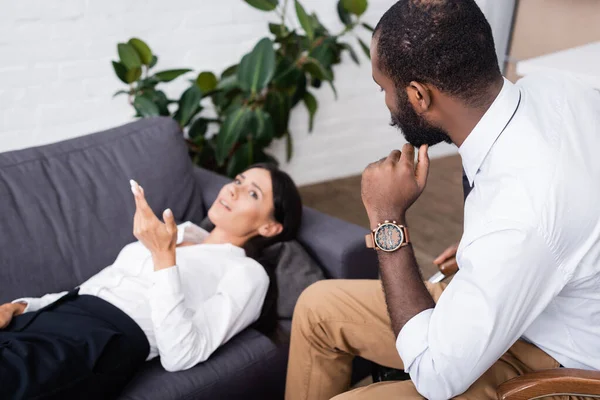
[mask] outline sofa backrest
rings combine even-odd
[[[153,118],[142,120],[109,130],[53,144],[0,154],[0,304],[22,296],[39,296],[46,293],[71,289],[113,262],[121,248],[135,239],[132,233],[132,224],[135,207],[128,179],[136,179],[143,187],[151,207],[159,217],[164,209],[171,208],[177,221],[189,220],[200,221],[204,215],[202,197],[193,175],[193,168],[179,126],[171,118]]]

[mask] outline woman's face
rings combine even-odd
[[[252,168],[238,175],[233,181],[222,188],[217,198],[209,210],[208,215],[213,224],[217,227],[237,237],[250,237],[258,235],[265,236],[274,236],[281,232],[281,225],[273,219],[273,196],[271,176],[270,171],[260,168]]]

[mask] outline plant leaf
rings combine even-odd
[[[264,38],[259,41],[251,52],[243,57],[240,63],[237,73],[238,81],[242,89],[255,93],[259,92],[267,86],[273,77],[275,69],[275,52],[273,48],[273,42],[268,38]]]
[[[262,143],[270,143],[274,136],[274,129],[273,122],[270,115],[262,109],[258,108],[254,112],[254,116],[256,124],[256,131],[255,133],[256,139]]]
[[[129,94],[130,92],[126,90],[120,90],[116,92],[115,92],[112,97],[113,97],[113,98],[118,96],[122,94]]]
[[[333,78],[330,72],[326,70],[324,66],[317,60],[311,57],[307,57],[303,65],[303,69],[314,77],[321,80],[326,80],[328,81],[333,79]]]
[[[309,132],[312,132],[313,128],[314,117],[318,108],[318,103],[316,99],[311,93],[307,91],[307,92],[304,93],[303,100],[306,107],[309,113]]]
[[[367,8],[367,0],[342,0],[342,4],[347,11],[355,15],[359,16],[363,14],[366,10]]]
[[[269,31],[278,39],[282,38],[289,34],[289,32],[286,26],[282,24],[270,23],[269,24]]]
[[[358,39],[359,43],[363,51],[369,60],[370,59],[371,59],[370,53],[370,49],[369,46],[367,46],[365,42],[359,38]]]
[[[221,79],[221,80],[217,85],[216,89],[227,91],[237,87],[239,86],[239,83],[236,75],[232,75]]]
[[[358,65],[360,65],[360,61],[355,51],[352,47],[352,46],[347,43],[339,43],[340,47],[348,51],[353,61]]]
[[[291,97],[291,104],[290,108],[294,108],[298,103],[298,102],[302,100],[304,94],[307,90],[308,81],[304,72],[299,76],[299,78],[293,86],[294,90],[293,94]]]
[[[313,41],[314,33],[312,24],[311,20],[307,14],[305,10],[298,0],[295,0],[295,6],[297,17],[309,40],[311,42]]]
[[[128,42],[136,51],[138,54],[142,63],[143,64],[148,66],[152,63],[153,56],[152,52],[146,43],[140,39],[136,38],[131,38]]]
[[[240,107],[227,116],[221,127],[216,139],[216,150],[215,154],[216,160],[219,166],[222,166],[234,145],[242,136],[252,116],[252,111],[246,107]]]
[[[148,67],[151,68],[152,68],[156,65],[158,61],[158,57],[155,55],[153,55],[150,63]]]
[[[274,10],[277,6],[278,4],[278,0],[245,0],[249,5],[253,6],[253,7],[263,11],[270,11]]]
[[[351,24],[352,20],[350,15],[343,5],[341,0],[339,0],[337,4],[337,10],[340,20],[343,24],[347,26]]]
[[[117,76],[122,82],[127,84],[127,77],[126,79],[127,72],[127,68],[122,64],[120,62],[112,61],[113,68]]]
[[[304,73],[298,69],[295,63],[286,58],[281,58],[278,63],[276,69],[273,80],[273,85],[280,87],[285,87],[285,88],[293,86]]]
[[[332,64],[334,60],[335,56],[334,48],[335,44],[335,40],[332,36],[323,40],[321,44],[320,44],[310,51],[309,57],[313,58],[319,62],[325,69],[328,69]]]
[[[143,118],[149,117],[156,116],[160,115],[158,106],[145,96],[136,96],[133,102],[133,106],[139,115]]]
[[[171,115],[168,109],[169,100],[164,92],[159,90],[153,89],[146,89],[142,95],[142,96],[147,98],[157,105],[160,115],[165,116]]]
[[[270,92],[267,96],[265,104],[265,111],[271,116],[275,131],[275,137],[280,138],[288,130],[288,126],[291,106],[289,97],[280,92]]]
[[[134,47],[129,44],[125,43],[120,43],[117,45],[118,53],[119,57],[122,64],[128,69],[134,69],[139,67],[142,65],[141,60],[139,56]]]
[[[368,30],[372,32],[374,32],[374,29],[370,24],[366,23],[363,22],[361,25]]]
[[[286,139],[286,160],[288,163],[291,159],[293,155],[293,142],[292,137],[289,131],[286,131],[285,135]]]
[[[136,81],[140,78],[142,74],[142,70],[140,66],[136,68],[127,70],[126,75],[126,79],[127,83],[132,83]]]
[[[155,73],[152,77],[156,79],[160,82],[169,82],[186,73],[191,71],[191,69],[174,69],[170,70],[167,70]]]
[[[234,64],[236,65],[232,65],[225,69],[221,74],[221,79],[222,79],[229,76],[236,75],[238,70],[239,64]]]
[[[204,137],[207,131],[209,122],[204,118],[197,118],[191,125],[189,129],[188,134],[191,139],[195,139],[199,137]]]
[[[195,83],[183,93],[178,103],[179,107],[177,111],[174,116],[174,119],[178,121],[180,126],[182,127],[186,126],[193,116],[199,111],[200,107],[200,101],[202,97],[202,92],[199,87]]]
[[[238,147],[229,160],[227,167],[227,175],[231,178],[233,178],[245,170],[254,163],[253,150],[253,143],[247,142]]]
[[[207,93],[212,91],[216,89],[218,81],[214,73],[205,71],[206,72],[201,72],[198,76],[195,83],[199,86],[203,93]]]
[[[336,100],[338,99],[338,94],[333,82],[332,81],[328,81],[329,84],[334,94],[335,101]]]

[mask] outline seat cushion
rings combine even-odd
[[[185,371],[177,372],[168,372],[163,369],[158,359],[148,362],[127,387],[118,399],[122,400],[155,400],[250,399],[283,399],[287,357],[287,347],[278,347],[271,340],[254,330],[248,329],[238,335],[215,352],[209,360]]]
[[[80,284],[106,266],[111,264],[123,246],[135,240],[132,231],[134,204],[128,181],[132,178],[138,180],[143,187],[151,207],[158,213],[170,206],[177,220],[202,220],[204,211],[202,198],[193,175],[193,168],[179,127],[171,118],[151,118],[142,120],[113,129],[53,144],[0,154],[0,267],[0,303],[24,296],[39,296],[46,293],[70,289]]]

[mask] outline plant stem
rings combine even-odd
[[[358,21],[355,23],[350,24],[352,25],[345,26],[344,30],[343,30],[339,33],[336,35],[334,36],[339,37],[340,37],[353,30],[358,23]]]

